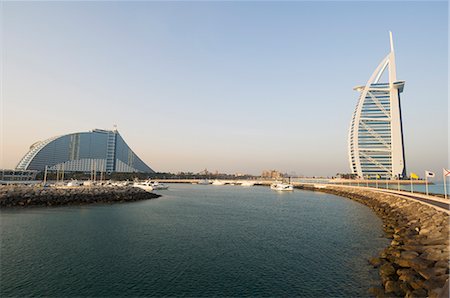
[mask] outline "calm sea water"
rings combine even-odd
[[[331,195],[297,190],[291,193],[277,193],[266,187],[171,185],[169,190],[160,192],[164,196],[155,200],[113,205],[9,210],[1,212],[1,237],[0,296],[255,296],[350,297],[368,296],[367,289],[378,282],[377,271],[369,266],[367,260],[389,244],[382,236],[382,223],[369,208],[347,199]]]

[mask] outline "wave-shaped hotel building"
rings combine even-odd
[[[34,143],[29,150],[17,165],[16,170],[32,170],[43,171],[46,167],[50,170],[59,170],[63,169],[67,172],[88,172],[93,170],[110,173],[115,172],[134,172],[155,173],[152,169],[136,155],[126,143],[117,130],[107,130],[95,129],[89,132],[80,132],[58,136]]]
[[[373,73],[365,86],[358,86],[353,89],[360,92],[360,94],[356,108],[353,114],[349,131],[349,160],[352,173],[362,178],[400,179],[406,177],[406,170],[400,100],[400,94],[403,90],[405,81],[397,81],[396,72],[395,56],[392,37],[390,32],[390,53],[382,60]],[[388,77],[388,82],[379,82],[386,70]]]

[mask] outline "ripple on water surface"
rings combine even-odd
[[[367,207],[347,199],[325,194],[297,190],[291,193],[277,193],[265,187],[174,185],[158,199],[140,202],[114,205],[13,210],[1,211],[1,275],[0,296],[25,296],[30,295],[67,296],[249,296],[357,297],[367,296],[367,289],[378,282],[377,272],[368,265],[367,259],[387,245],[387,240],[382,238],[381,222]]]

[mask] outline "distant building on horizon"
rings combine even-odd
[[[279,179],[283,177],[282,173],[276,170],[264,170],[261,175],[262,178]]]
[[[406,166],[404,149],[403,134],[400,100],[400,94],[403,90],[405,81],[397,81],[394,49],[392,35],[390,31],[390,52],[377,67],[365,86],[358,86],[353,89],[359,91],[360,95],[351,122],[348,139],[348,148],[350,165],[352,173],[362,178],[377,179],[383,179],[406,178]],[[379,82],[384,73],[388,75],[387,82]]]
[[[63,170],[66,172],[89,172],[94,170],[107,173],[118,172],[135,172],[154,173],[154,171],[135,154],[125,142],[117,130],[109,130],[95,129],[89,132],[80,132],[53,137],[46,140],[37,142],[31,145],[30,149],[20,161],[15,170],[32,170],[43,171],[47,165],[49,170]]]

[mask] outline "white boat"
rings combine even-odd
[[[221,181],[216,179],[216,180],[213,181],[212,185],[225,185],[225,182]]]
[[[81,184],[84,186],[93,186],[94,185],[93,181],[89,180],[85,181]]]
[[[197,183],[200,185],[209,185],[210,183],[211,182],[207,179],[202,179],[204,180],[201,180]]]
[[[115,181],[114,183],[113,181],[111,185],[114,186],[118,187],[127,186],[125,185],[124,184],[124,183],[120,181]]]
[[[255,182],[249,181],[245,181],[241,183],[241,186],[245,186],[246,187],[250,186],[254,186]]]
[[[170,187],[162,183],[157,182],[153,182],[152,184],[151,182],[151,185],[154,191],[155,190],[164,190],[169,188]]]
[[[274,183],[269,187],[273,190],[282,191],[292,191],[294,190],[294,186],[292,184],[282,183]]]
[[[133,187],[137,187],[149,192],[151,192],[153,189],[152,183],[148,181],[143,181],[145,182],[135,182],[133,183]]]
[[[78,181],[79,180],[72,180],[68,182],[67,185],[67,186],[71,187],[75,187],[83,185],[83,183]]]

